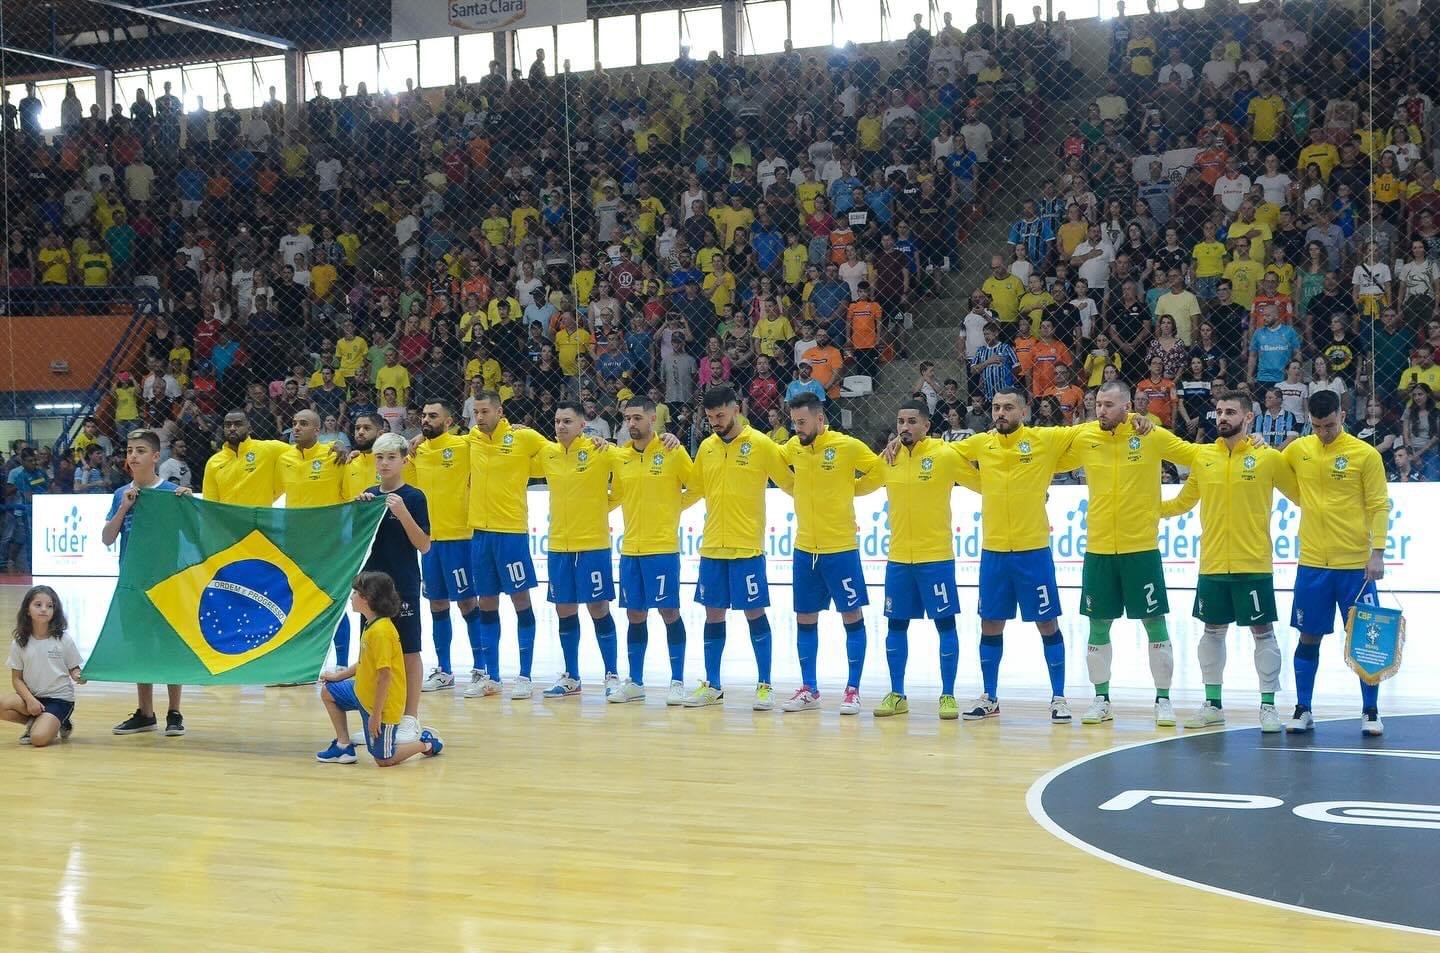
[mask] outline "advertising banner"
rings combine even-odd
[[[493,32],[584,21],[589,16],[585,0],[392,0],[391,39],[395,41],[480,32]],[[469,74],[476,79],[485,72],[481,63],[479,72],[472,69]]]
[[[99,542],[109,496],[36,496],[33,529],[35,575],[115,576],[118,571],[117,551]],[[1383,591],[1440,592],[1440,534],[1423,531],[1420,527],[1440,525],[1440,491],[1428,485],[1392,484]],[[1050,489],[1048,505],[1058,584],[1063,587],[1079,587],[1087,537],[1087,500],[1084,486],[1055,486]],[[1198,568],[1200,527],[1197,508],[1188,515],[1160,522],[1159,545],[1168,586],[1193,589]],[[868,584],[880,587],[891,540],[884,491],[856,500],[857,539]],[[763,541],[771,585],[789,585],[795,534],[794,514],[788,495],[776,489],[768,490],[766,531]],[[978,495],[956,488],[951,506],[960,585],[976,586],[982,537]],[[1276,589],[1292,589],[1299,554],[1299,509],[1277,495],[1271,517]],[[696,582],[704,514],[703,501],[683,514],[677,542],[682,559],[682,583]],[[549,510],[546,490],[528,493],[532,554],[540,581],[546,580]],[[624,529],[620,509],[611,512],[612,545],[617,555]],[[1178,493],[1178,486],[1165,487],[1166,497]]]

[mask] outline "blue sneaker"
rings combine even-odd
[[[440,754],[444,746],[442,740],[436,735],[432,729],[427,728],[421,731],[420,742],[431,744],[431,750],[423,753],[428,757],[433,757]]]
[[[325,750],[316,754],[317,761],[324,763],[347,764],[356,763],[357,759],[356,750],[354,744],[342,746],[333,738],[330,746]]]
[[[561,674],[550,688],[545,690],[543,694],[543,698],[563,698],[581,694],[581,683],[577,680]]]

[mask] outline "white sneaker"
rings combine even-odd
[[[840,714],[845,715],[855,715],[860,713],[862,709],[858,689],[848,685],[845,690],[840,708]]]
[[[817,710],[821,708],[820,700],[817,694],[813,693],[807,688],[802,687],[794,692],[791,698],[782,704],[781,708],[782,712],[797,712],[809,710]]]
[[[604,695],[609,700],[614,694],[620,690],[621,685],[621,681],[617,675],[613,673],[607,673],[604,680]]]
[[[404,715],[396,732],[396,743],[402,743],[420,741],[421,727],[416,716]]]
[[[1050,705],[1050,721],[1055,724],[1071,724],[1073,717],[1067,699],[1062,696],[1053,696]]]
[[[686,696],[683,705],[688,708],[696,708],[722,705],[724,696],[723,689],[712,686],[706,682],[702,681],[693,692]]]
[[[579,695],[583,689],[579,680],[570,677],[562,673],[556,680],[552,686],[543,693],[543,697],[549,699],[559,699]]]
[[[488,670],[472,670],[470,682],[462,694],[467,698],[484,697],[498,695],[503,691],[501,683],[489,677]]]
[[[684,682],[679,680],[672,680],[669,684],[669,689],[666,699],[666,705],[672,707],[683,705],[686,697]]]
[[[1089,725],[1096,725],[1114,720],[1113,712],[1110,700],[1096,696],[1089,707],[1082,716],[1082,724]]]
[[[1285,725],[1286,733],[1305,733],[1313,730],[1314,720],[1311,711],[1303,706],[1297,705],[1291,719]]]
[[[1262,733],[1277,733],[1283,731],[1283,725],[1276,708],[1273,704],[1262,704],[1260,708],[1259,719]]]
[[[1176,723],[1176,717],[1171,700],[1167,697],[1157,698],[1154,706],[1155,724],[1159,727],[1174,727]]]
[[[511,700],[525,700],[533,697],[533,686],[530,678],[522,676],[518,676],[512,684],[509,696]]]
[[[1366,736],[1377,737],[1383,735],[1384,729],[1383,723],[1377,713],[1368,713],[1362,716],[1361,728],[1362,732]]]
[[[1226,718],[1224,710],[1207,700],[1197,711],[1195,715],[1187,719],[1184,723],[1184,729],[1202,729],[1226,724]]]
[[[967,720],[982,720],[986,718],[998,716],[1000,709],[997,699],[982,693],[982,695],[973,700],[970,707],[962,712],[962,719]]]
[[[453,675],[437,668],[431,670],[422,684],[422,692],[432,692],[440,690],[453,688],[455,683]]]
[[[620,704],[645,700],[646,694],[644,687],[636,684],[631,679],[626,679],[616,687],[614,691],[607,690],[606,698],[609,703]]]

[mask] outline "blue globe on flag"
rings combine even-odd
[[[231,655],[247,652],[267,643],[280,632],[294,604],[294,594],[284,571],[272,563],[256,558],[230,563],[220,568],[206,585],[199,600],[198,613],[199,629],[207,644],[220,653]]]

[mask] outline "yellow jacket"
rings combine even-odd
[[[978,465],[982,509],[983,549],[993,552],[1018,552],[1048,548],[1050,544],[1050,526],[1045,504],[1053,477],[1058,468],[1059,461],[1070,449],[1080,427],[1021,427],[1008,436],[993,432],[980,433],[950,446],[966,461]]]
[[[283,441],[246,438],[233,451],[227,443],[206,462],[203,480],[203,495],[209,501],[250,506],[271,506],[282,492],[277,466],[280,456],[292,448]]]
[[[1269,529],[1275,489],[1294,501],[1297,497],[1296,478],[1281,453],[1269,447],[1255,447],[1243,439],[1233,451],[1222,437],[1198,448],[1189,477],[1176,497],[1164,501],[1159,509],[1161,517],[1173,517],[1192,510],[1197,500],[1200,504],[1201,536],[1200,574],[1270,574],[1273,570],[1273,547]]]
[[[579,436],[567,448],[547,441],[535,458],[532,474],[546,478],[550,493],[550,521],[547,551],[573,553],[610,548],[609,513],[609,484],[612,473],[619,468],[621,456],[618,448],[612,445],[600,452],[589,437]]]
[[[1198,449],[1161,426],[1141,437],[1127,420],[1108,433],[1096,421],[1081,425],[1059,467],[1062,471],[1084,466],[1089,492],[1087,518],[1087,552],[1103,555],[1126,554],[1158,549],[1158,523],[1160,515],[1161,460],[1189,467]]]
[[[1281,452],[1295,474],[1301,511],[1300,538],[1300,565],[1320,568],[1349,569],[1364,568],[1374,550],[1382,550],[1387,546],[1389,499],[1382,459],[1374,448],[1348,433],[1342,433],[1333,443],[1324,446],[1315,434],[1299,438]]]
[[[307,449],[291,446],[278,457],[279,477],[287,508],[300,508],[333,505],[345,501],[342,491],[345,465],[337,461],[332,444],[317,444]]]
[[[795,548],[809,554],[828,554],[853,550],[858,547],[854,503],[857,493],[857,474],[863,477],[878,467],[879,459],[861,440],[827,428],[808,446],[804,446],[796,435],[780,448],[782,460],[794,469],[793,496],[797,527]],[[863,490],[866,494],[879,487],[876,481]]]
[[[527,488],[534,458],[548,443],[536,430],[513,430],[503,418],[489,436],[473,427],[465,438],[469,447],[470,470],[468,519],[470,529],[504,533],[529,533]]]
[[[856,490],[859,496],[876,476],[886,486],[888,498],[888,520],[891,534],[888,558],[890,562],[908,564],[948,561],[954,560],[954,527],[951,507],[952,487],[958,484],[979,494],[982,486],[981,474],[950,445],[937,438],[927,436],[910,448],[900,447],[893,463],[877,466]]]
[[[611,493],[611,508],[620,505],[624,519],[624,532],[621,542],[621,555],[632,556],[671,554],[678,552],[679,521],[682,510],[699,499],[684,492],[692,477],[693,462],[684,448],[664,449],[659,437],[653,437],[643,450],[636,450],[631,442],[619,448],[620,462],[615,470]]]
[[[728,559],[751,557],[761,554],[766,515],[765,494],[767,479],[789,493],[794,486],[794,476],[784,462],[779,447],[761,433],[747,425],[728,443],[717,434],[710,434],[698,448],[690,489],[706,499],[706,515],[700,552],[703,556]]]
[[[469,449],[465,437],[445,433],[435,438],[421,440],[411,458],[414,468],[414,485],[425,493],[429,506],[430,529],[432,541],[468,540],[470,536],[468,505],[471,464]]]

